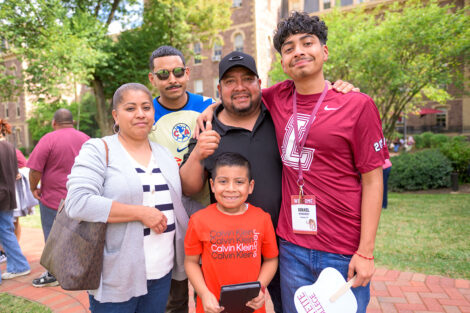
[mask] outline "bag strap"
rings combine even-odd
[[[106,167],[108,167],[109,157],[108,153],[109,149],[107,144],[106,141],[101,138],[100,138],[103,142],[105,146],[106,154]],[[65,199],[61,199],[58,209],[58,212],[61,212],[65,206]]]
[[[106,166],[108,166],[108,162],[109,158],[108,153],[109,149],[107,144],[105,140],[101,138],[100,138],[103,142],[105,146],[106,154]]]

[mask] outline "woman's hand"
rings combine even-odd
[[[143,224],[147,227],[151,229],[156,233],[159,234],[163,233],[166,230],[167,226],[167,217],[159,210],[155,208],[143,206],[141,206],[142,210],[142,214],[140,219]]]
[[[208,291],[202,295],[201,294],[201,298],[204,310],[205,313],[218,313],[223,312],[224,308],[219,306],[219,304],[216,298],[212,293]]]
[[[263,305],[265,301],[265,294],[260,288],[259,295],[246,303],[246,307],[247,306],[255,310],[256,310],[260,309]]]

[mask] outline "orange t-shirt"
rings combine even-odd
[[[261,255],[265,258],[272,258],[278,256],[278,251],[275,234],[270,215],[259,208],[249,205],[247,210],[242,215],[228,215],[221,212],[217,209],[216,204],[213,204],[197,212],[191,216],[185,239],[185,254],[190,255],[201,255],[202,261],[202,270],[207,287],[219,301],[221,286],[225,285],[257,281],[261,266]],[[197,297],[196,313],[204,313],[201,299]],[[254,313],[265,313],[265,306]]]

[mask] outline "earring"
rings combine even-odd
[[[115,123],[114,122],[113,129],[114,134],[118,133],[119,131],[119,125]]]

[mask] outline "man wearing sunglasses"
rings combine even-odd
[[[149,78],[152,85],[158,90],[160,95],[153,100],[155,111],[155,122],[150,135],[150,139],[169,149],[176,161],[180,165],[196,126],[196,119],[208,106],[214,102],[212,98],[205,97],[185,91],[189,80],[190,68],[186,67],[183,54],[176,48],[169,46],[161,46],[152,53],[149,64],[150,69]],[[188,280],[186,276],[182,277],[173,275],[166,313],[188,313]],[[191,198],[183,197],[183,203],[189,215],[209,204],[209,193],[207,185],[200,193]]]

